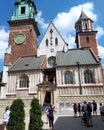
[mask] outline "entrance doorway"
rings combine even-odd
[[[44,103],[49,103],[47,104],[51,103],[51,92],[46,91]]]

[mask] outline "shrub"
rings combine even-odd
[[[24,121],[25,117],[24,104],[22,100],[20,99],[15,99],[10,107],[10,116],[7,128],[7,130],[25,130],[25,122]]]
[[[42,130],[43,124],[43,122],[41,118],[42,116],[41,105],[40,107],[39,100],[35,98],[31,101],[30,117],[29,128],[29,130]]]

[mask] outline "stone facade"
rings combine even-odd
[[[26,106],[26,110],[29,110],[30,102],[33,97],[38,98],[41,105],[45,103],[50,103],[55,105],[58,110],[63,109],[72,108],[73,102],[84,102],[82,101],[92,102],[92,100],[96,100],[98,103],[103,102],[104,96],[104,81],[102,69],[101,61],[98,56],[98,52],[96,38],[96,31],[93,31],[93,21],[86,16],[82,11],[81,16],[75,25],[76,29],[76,42],[77,46],[76,49],[68,49],[68,44],[64,40],[52,22],[50,23],[42,40],[37,48],[37,40],[39,33],[38,28],[36,24],[34,19],[29,19],[25,20],[20,17],[17,21],[12,19],[9,23],[11,28],[10,29],[9,42],[7,51],[5,57],[5,62],[3,70],[3,82],[7,84],[1,88],[0,98],[1,96],[0,104],[4,106],[11,104],[12,100],[16,98],[20,98],[24,100]],[[26,40],[22,44],[18,45],[14,43],[14,38],[17,33],[22,33],[26,35]],[[25,6],[24,0],[22,1],[24,5]],[[84,23],[84,19],[85,17],[86,22]]]

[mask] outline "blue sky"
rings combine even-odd
[[[75,41],[75,30],[74,25],[75,23],[79,17],[82,9],[88,17],[92,19],[94,22],[94,29],[98,31],[97,35],[98,45],[99,55],[101,59],[102,57],[103,67],[104,69],[104,6],[104,0],[62,0],[34,0],[37,7],[38,14],[36,19],[38,23],[39,29],[41,34],[38,40],[39,44],[49,23],[52,20],[58,30],[67,43],[69,44],[69,48],[74,48],[75,46],[74,39]],[[4,54],[8,44],[9,31],[9,27],[7,21],[12,19],[11,18],[12,13],[15,9],[15,8],[14,4],[15,0],[0,0],[1,4],[0,2],[0,71],[2,71],[3,67]]]

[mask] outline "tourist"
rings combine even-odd
[[[89,126],[89,120],[88,122],[89,116],[88,118],[88,113],[87,108],[83,113],[82,118],[83,124],[84,122],[85,126]]]
[[[81,115],[81,105],[82,104],[78,103],[78,111],[80,117]]]
[[[10,110],[9,112],[9,107],[8,105],[5,109],[5,111],[3,113],[3,121],[4,129],[6,129],[9,119]]]
[[[101,106],[99,108],[102,121],[104,121],[104,104],[103,106],[101,102],[99,105]]]
[[[54,107],[51,106],[53,105],[49,105],[48,112],[49,124],[49,126],[50,130],[53,130],[53,126],[54,118],[54,110],[55,112]]]
[[[77,112],[78,108],[76,103],[74,103],[73,107],[74,113],[74,117],[77,117]]]
[[[88,119],[88,126],[91,127],[92,127],[92,106],[90,102],[87,104]]]
[[[97,116],[97,104],[94,99],[92,103],[93,107],[93,115],[96,114]]]
[[[86,101],[84,101],[81,107],[82,113],[83,114],[87,108],[87,104]]]

